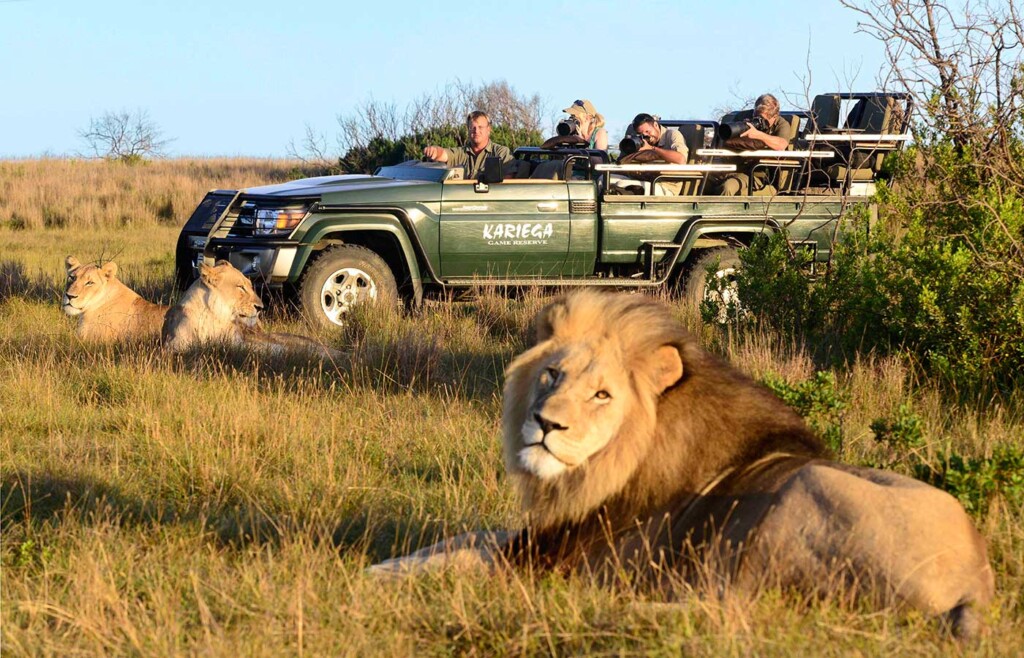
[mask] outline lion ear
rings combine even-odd
[[[118,268],[117,264],[112,260],[100,268],[104,276],[109,279],[117,275]]]
[[[549,339],[555,332],[557,327],[564,319],[567,313],[567,307],[564,299],[560,299],[550,304],[539,313],[534,324],[534,339],[533,344],[539,344]]]
[[[66,272],[70,273],[82,265],[79,260],[73,256],[70,255],[66,257],[65,264]]]
[[[678,348],[674,345],[664,345],[655,350],[651,357],[651,371],[652,379],[659,395],[679,381],[682,377],[684,369],[682,359]]]

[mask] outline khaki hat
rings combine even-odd
[[[590,115],[596,117],[598,126],[604,126],[604,117],[597,112],[595,106],[588,100],[584,99],[582,100],[577,100],[569,107],[564,109],[563,112],[573,115],[580,116]]]

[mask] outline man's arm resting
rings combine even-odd
[[[652,146],[652,150],[656,152],[660,158],[671,164],[686,164],[686,156],[678,151],[672,149],[668,149],[656,146]]]
[[[447,148],[436,146],[429,146],[424,149],[424,156],[433,161],[445,163],[449,161],[449,152]]]

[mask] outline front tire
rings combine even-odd
[[[304,312],[312,323],[328,328],[344,326],[346,318],[354,306],[366,303],[392,303],[398,300],[397,284],[393,273],[385,261],[371,250],[355,245],[338,245],[327,249],[309,266],[303,278],[300,290],[300,302]]]
[[[724,324],[742,313],[736,277],[741,265],[738,249],[730,247],[720,247],[707,250],[692,263],[687,272],[683,294],[683,298],[689,306],[698,310],[704,319],[719,324]]]

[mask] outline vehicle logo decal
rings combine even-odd
[[[491,246],[506,246],[539,245],[548,244],[548,238],[553,237],[553,223],[496,223],[496,224],[483,224],[483,239]]]

